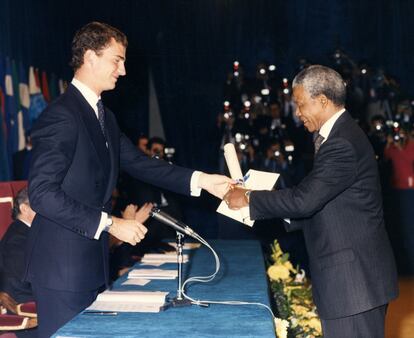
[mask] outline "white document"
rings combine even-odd
[[[250,169],[245,176],[244,183],[244,188],[252,190],[272,190],[276,182],[280,175],[277,173],[273,173],[261,171]],[[239,210],[231,210],[223,200],[218,207],[217,212],[252,227],[254,223],[249,217],[245,217],[244,215],[249,215],[249,207],[246,207]]]
[[[146,279],[128,279],[121,284],[123,285],[133,285],[144,286],[150,282],[150,280]]]
[[[154,254],[145,254],[142,258],[140,262],[144,264],[155,264],[160,263],[158,264],[171,263],[177,263],[177,254],[174,252],[170,253]],[[184,263],[188,262],[189,256],[188,258],[188,254],[183,254],[183,263]]]
[[[168,292],[161,292],[125,291],[109,291],[107,290],[99,295],[92,305],[85,310],[88,311],[106,311],[129,312],[159,312],[165,301]]]
[[[132,269],[128,274],[127,278],[130,279],[147,279],[151,280],[156,279],[174,279],[178,277],[178,273],[177,270],[172,270],[152,269]]]

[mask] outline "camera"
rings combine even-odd
[[[174,157],[175,153],[175,148],[171,147],[168,147],[164,149],[165,157],[168,159],[166,160],[170,160]]]

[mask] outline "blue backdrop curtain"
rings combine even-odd
[[[27,65],[31,64],[70,80],[72,75],[68,65],[71,39],[76,29],[92,20],[102,20],[120,28],[127,33],[129,40],[127,67],[128,75],[114,92],[107,95],[107,103],[117,114],[121,126],[131,138],[147,130],[148,112],[148,69],[152,70],[167,138],[177,149],[179,163],[206,170],[214,170],[217,156],[215,120],[222,107],[222,85],[233,60],[238,59],[251,74],[257,62],[263,60],[276,63],[281,75],[292,76],[296,70],[298,58],[305,56],[313,62],[329,63],[333,50],[339,46],[356,60],[364,59],[398,77],[407,92],[414,95],[414,83],[410,80],[414,70],[414,31],[412,25],[414,6],[412,1],[367,0],[363,1],[337,0],[294,1],[270,0],[157,0],[147,1],[125,0],[98,0],[62,2],[51,0],[36,1],[22,0],[1,0],[0,21],[0,55],[7,55]]]

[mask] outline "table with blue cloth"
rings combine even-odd
[[[62,328],[57,331],[54,337],[141,337],[176,337],[200,338],[205,337],[275,337],[273,322],[271,315],[265,308],[253,305],[229,305],[213,304],[208,307],[202,307],[194,305],[183,307],[172,307],[157,313],[141,313],[119,312],[113,316],[103,315],[79,314]],[[199,300],[259,302],[269,305],[269,295],[264,261],[259,241],[224,241],[217,240],[210,243],[219,255],[221,263],[220,272],[212,282],[204,283],[191,283],[186,288],[186,293],[191,297]],[[184,264],[184,280],[190,276],[206,276],[212,274],[215,268],[214,258],[208,248],[203,246],[198,249],[185,251],[190,257],[190,261]],[[144,286],[128,285],[121,285],[126,279],[125,275],[114,283],[113,290],[156,291],[167,291],[171,298],[176,297],[177,280],[153,280]],[[159,268],[166,269],[176,269],[176,264],[164,264]],[[134,268],[150,268],[138,263]]]

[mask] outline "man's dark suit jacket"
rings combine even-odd
[[[367,137],[346,111],[336,121],[327,140],[322,144],[319,151],[315,157],[313,170],[300,184],[293,188],[269,192],[252,192],[250,202],[251,219],[261,219],[274,217],[291,218],[291,223],[286,225],[287,230],[303,229],[310,263],[314,300],[322,319],[332,319],[360,313],[387,303],[398,295],[397,274],[393,255],[384,225],[380,182],[374,153]]]
[[[29,181],[29,193],[31,205],[37,214],[33,222],[29,238],[27,254],[28,261],[26,278],[46,288],[69,291],[83,291],[94,290],[108,282],[108,234],[104,231],[98,240],[93,239],[103,211],[111,213],[111,193],[117,181],[119,166],[131,175],[149,183],[183,194],[190,194],[190,183],[192,171],[171,165],[166,162],[150,159],[136,148],[120,131],[114,115],[109,109],[105,109],[105,120],[107,146],[97,118],[94,111],[76,88],[71,84],[67,90],[42,113],[32,131],[33,150]]]
[[[25,266],[25,254],[26,244],[30,228],[25,224],[19,220],[15,220],[10,226],[0,242],[0,291],[6,292],[19,303],[31,301],[34,299],[30,283],[23,281]]]

